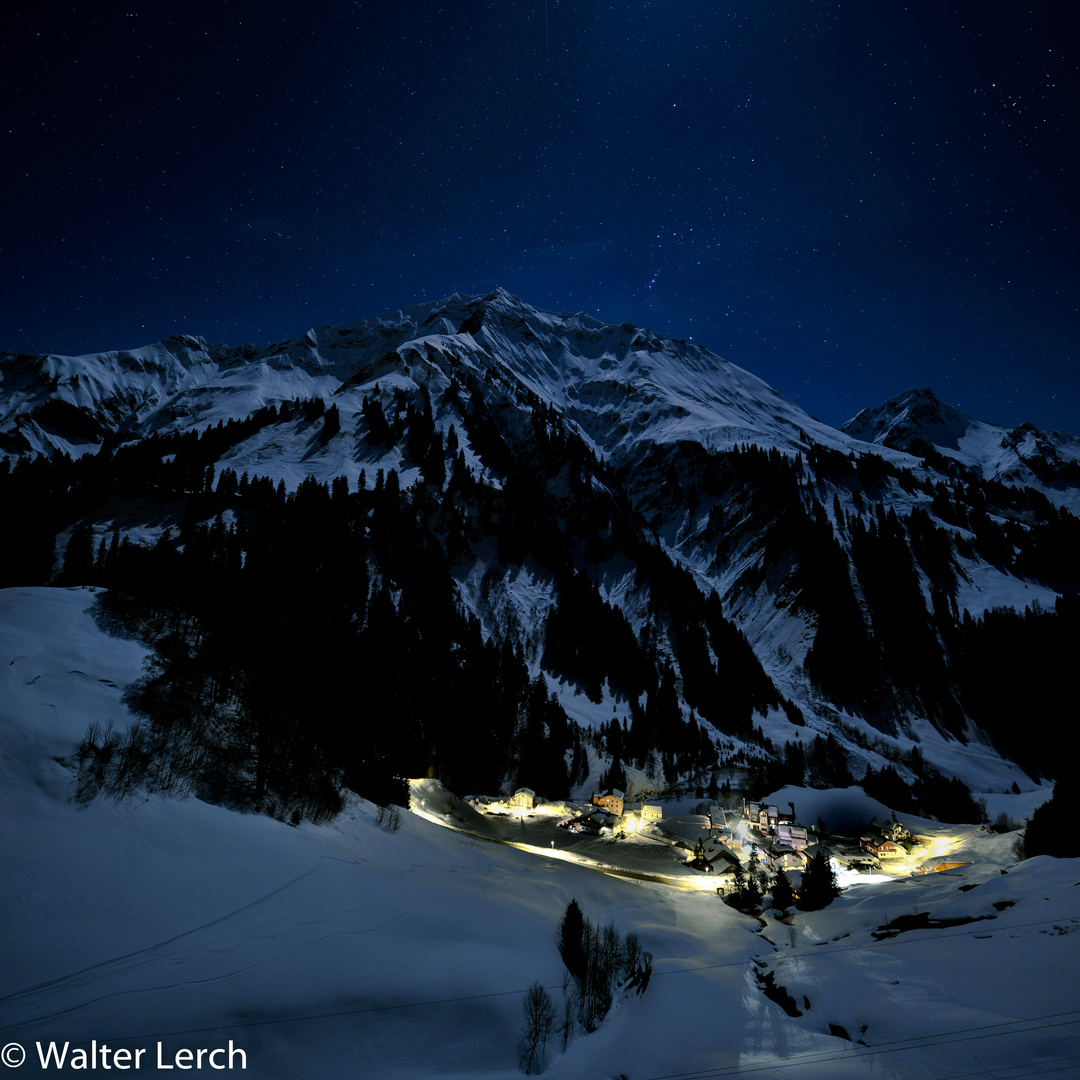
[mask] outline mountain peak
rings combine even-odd
[[[925,444],[944,449],[958,450],[961,439],[975,421],[972,417],[940,399],[928,385],[910,388],[875,408],[863,410],[842,426],[842,430],[852,437],[906,451]]]
[[[928,386],[910,388],[874,409],[863,410],[841,427],[843,432],[851,437],[921,456],[931,448],[988,479],[1039,487],[1052,501],[1074,507],[1077,501],[1074,485],[1080,474],[1080,440],[1061,432],[1044,433],[1026,422],[1013,429],[978,419],[940,400]]]

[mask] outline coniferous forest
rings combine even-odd
[[[937,458],[917,472],[868,452],[857,456],[815,445],[794,455],[750,445],[709,453],[699,443],[654,444],[631,469],[602,460],[551,405],[519,386],[495,403],[468,371],[441,391],[438,426],[429,390],[370,390],[346,427],[336,401],[293,400],[196,431],[131,438],[105,431],[94,454],[26,456],[0,466],[0,501],[17,527],[0,536],[0,585],[100,585],[99,616],[153,647],[147,670],[126,696],[142,723],[122,737],[105,722],[89,732],[78,754],[80,799],[152,785],[299,818],[333,814],[347,788],[383,803],[401,801],[403,777],[437,776],[458,792],[525,786],[559,798],[587,777],[591,752],[607,763],[602,779],[618,787],[628,763],[653,775],[714,786],[717,766],[742,763],[764,784],[888,783],[854,762],[831,734],[799,739],[804,713],[778,689],[712,585],[731,559],[745,562],[733,594],[768,591],[805,619],[811,637],[802,667],[814,701],[864,717],[885,734],[900,735],[909,716],[925,716],[952,738],[972,738],[973,724],[1032,775],[1054,775],[1054,738],[1070,716],[1070,664],[1080,642],[1079,520],[1032,488],[982,480]],[[412,477],[405,488],[395,467],[323,484],[308,476],[292,488],[230,467],[228,453],[259,434],[285,428],[305,434],[313,451],[338,445],[393,456]],[[990,609],[977,619],[956,603],[966,560],[1054,590],[1054,607]],[[488,598],[525,570],[550,596],[540,627],[525,628]],[[915,778],[907,804],[930,811],[963,804],[915,751],[902,764]],[[660,534],[682,513],[712,564],[695,572],[674,556]],[[561,682],[594,704],[613,702],[610,720],[581,729],[550,690]],[[797,736],[781,748],[760,733],[760,718],[779,709]],[[634,585],[617,600],[605,586],[630,569]],[[483,572],[473,608],[462,600],[464,578]],[[1030,739],[1033,720],[1047,737]]]
[[[79,753],[79,796],[122,795],[146,784],[289,815],[319,818],[338,809],[344,787],[383,803],[403,799],[402,777],[435,775],[457,790],[496,790],[506,781],[562,797],[586,775],[585,737],[615,756],[643,764],[653,754],[669,774],[712,765],[716,751],[704,727],[681,714],[671,662],[635,635],[622,612],[605,602],[575,559],[592,532],[590,516],[620,525],[646,573],[662,579],[667,608],[656,615],[678,627],[678,656],[702,715],[736,733],[751,732],[753,710],[776,702],[773,688],[743,637],[660,550],[634,534],[607,492],[579,477],[571,481],[569,517],[560,522],[537,491],[534,471],[512,472],[501,490],[479,481],[426,427],[422,412],[405,429],[410,449],[434,477],[403,491],[393,469],[351,489],[341,477],[328,486],[306,479],[294,490],[213,466],[225,447],[278,416],[266,409],[261,416],[196,435],[161,437],[79,458],[30,459],[0,473],[4,503],[29,527],[5,538],[4,584],[101,585],[99,615],[115,628],[151,643],[154,656],[126,699],[143,723],[122,737],[106,726],[90,731]],[[558,595],[548,620],[542,666],[555,678],[571,678],[596,699],[605,680],[630,717],[598,733],[583,733],[529,668],[517,640],[487,635],[457,601],[453,572],[474,547],[493,544],[506,564],[529,558],[549,572]],[[140,546],[115,530],[93,542],[91,520],[133,512],[166,524],[153,546]],[[750,678],[735,703],[712,709],[723,677],[708,660],[706,640]],[[564,448],[540,442],[540,456],[557,473]],[[57,535],[69,532],[61,561],[53,565]],[[295,408],[313,422],[323,413],[309,404]],[[431,464],[432,445],[437,444],[444,470]]]

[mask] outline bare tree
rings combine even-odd
[[[548,1061],[548,1041],[555,1029],[556,1009],[549,995],[540,982],[536,981],[530,987],[522,1003],[523,1025],[518,1042],[518,1065],[526,1075],[538,1075],[544,1071]]]
[[[608,982],[613,982],[618,977],[622,961],[622,942],[617,928],[613,921],[602,927],[600,934],[600,948],[602,960],[602,971],[606,973]]]
[[[623,947],[623,972],[627,979],[633,978],[641,965],[642,955],[642,948],[637,933],[630,932],[626,936]]]
[[[561,1048],[564,1053],[569,1043],[575,1034],[576,1024],[576,1016],[579,1008],[578,989],[577,984],[568,970],[564,970],[562,984],[563,1004],[562,1015],[560,1023],[561,1038]]]

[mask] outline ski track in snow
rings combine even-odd
[[[143,961],[148,957],[158,958],[170,946],[185,939],[212,929],[262,905],[314,874],[320,869],[316,866],[236,909],[164,940],[123,955],[110,958],[60,977],[4,995],[0,999],[0,1007],[9,1007],[56,990],[67,990],[93,984],[105,977],[115,976],[143,966]],[[329,860],[332,856],[322,856],[320,861]],[[34,1017],[35,1021],[50,1017]]]

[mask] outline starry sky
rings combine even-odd
[[[1072,0],[869,3],[864,0],[531,0],[524,2],[193,0],[184,4],[16,1],[0,32],[1,349],[72,354],[142,345],[179,331],[233,343],[266,343],[458,292],[483,293],[499,284],[541,308],[587,312],[700,343],[762,378],[833,425],[914,385],[930,385],[945,400],[985,420],[1080,432],[1080,285],[1076,169],[1080,9]]]

